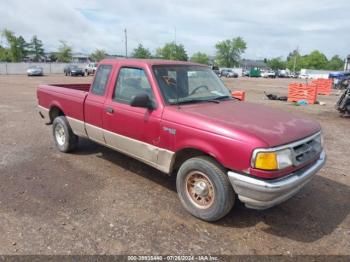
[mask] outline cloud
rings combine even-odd
[[[0,12],[0,29],[7,28],[21,35],[28,40],[34,35],[38,36],[44,43],[47,50],[55,50],[58,46],[60,40],[66,40],[78,52],[90,52],[97,48],[103,49],[112,54],[124,54],[124,42],[123,30],[127,27],[129,51],[141,43],[152,51],[167,42],[174,41],[176,32],[176,41],[184,45],[189,54],[200,51],[215,55],[215,43],[224,39],[240,36],[246,40],[248,48],[244,56],[250,58],[259,58],[284,56],[297,47],[304,53],[317,49],[323,52],[329,57],[337,53],[344,57],[350,53],[350,17],[348,13],[350,6],[349,0],[339,0],[335,1],[323,0],[314,1],[310,0],[280,1],[274,0],[218,1],[198,0],[191,1],[179,0],[168,1],[156,0],[143,1],[139,0],[128,1],[96,0],[87,1],[83,0],[70,1],[66,0],[55,1],[35,0],[30,1],[10,0],[2,0]]]

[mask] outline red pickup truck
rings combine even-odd
[[[58,149],[63,152],[71,151],[77,146],[79,137],[84,137],[133,157],[165,173],[177,175],[176,185],[179,197],[183,205],[193,215],[208,222],[218,220],[229,212],[237,198],[250,208],[259,209],[269,208],[289,198],[302,188],[325,163],[326,156],[322,146],[321,128],[317,122],[279,110],[235,99],[212,70],[205,66],[193,63],[158,60],[108,59],[102,61],[99,65],[92,85],[84,84],[40,85],[37,90],[39,112],[48,124],[52,124],[54,141]]]

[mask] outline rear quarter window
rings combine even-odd
[[[95,76],[95,77],[91,90],[91,92],[97,95],[103,96],[105,94],[106,88],[112,69],[112,65],[101,65],[97,70]]]

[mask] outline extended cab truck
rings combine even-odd
[[[63,152],[71,151],[77,146],[79,137],[84,137],[133,157],[166,173],[176,175],[178,195],[185,208],[196,217],[208,221],[218,220],[230,211],[237,196],[248,207],[258,209],[269,208],[289,198],[305,185],[324,164],[326,157],[322,147],[322,140],[320,126],[317,122],[282,111],[251,103],[241,102],[231,97],[230,93],[213,71],[206,66],[193,63],[155,60],[116,59],[102,61],[99,65],[92,85],[85,84],[57,85],[40,85],[37,94],[40,115],[48,124],[52,124],[53,137],[58,149]]]

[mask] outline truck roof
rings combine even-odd
[[[165,60],[161,59],[144,59],[124,58],[116,58],[112,59],[104,59],[99,63],[102,64],[119,64],[119,63],[136,66],[141,66],[166,65],[189,65],[204,66],[208,66],[202,64],[184,61]]]

